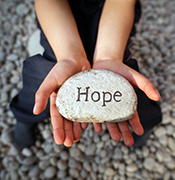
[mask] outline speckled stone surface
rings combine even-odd
[[[104,70],[95,69],[91,69],[78,73],[66,80],[59,90],[57,94],[56,104],[59,111],[61,115],[67,119],[74,121],[81,122],[96,122],[100,123],[105,122],[111,122],[109,121],[117,122],[124,121],[130,119],[134,114],[137,108],[137,97],[133,88],[127,80],[121,76],[112,72]]]

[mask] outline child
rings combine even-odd
[[[115,141],[119,141],[122,135],[124,143],[128,146],[132,146],[134,142],[133,138],[135,139],[135,147],[143,144],[151,132],[154,126],[161,122],[161,114],[159,106],[153,100],[157,101],[160,100],[160,96],[152,83],[138,72],[138,68],[136,60],[131,58],[131,54],[129,50],[130,39],[135,33],[135,25],[139,20],[141,12],[140,2],[135,0],[68,0],[35,0],[35,5],[39,28],[41,29],[41,44],[45,50],[43,56],[38,55],[25,59],[23,67],[23,88],[19,94],[12,101],[10,106],[17,120],[15,128],[15,143],[22,148],[30,145],[35,142],[33,129],[36,123],[45,119],[51,114],[51,118],[55,143],[60,144],[64,143],[65,146],[70,146],[79,140],[81,135],[81,129],[86,129],[89,124],[68,121],[61,116],[57,110],[55,104],[56,92],[65,80],[74,74],[83,70],[92,68],[109,70],[119,74],[126,78],[135,87],[138,98],[138,112],[129,122],[133,130],[133,137],[129,129],[128,122],[110,123],[106,124],[112,139]],[[101,124],[94,123],[95,132],[101,132],[102,129]]]

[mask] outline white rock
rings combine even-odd
[[[160,126],[159,127],[155,129],[154,133],[156,137],[160,137],[166,134],[166,129],[164,127]]]
[[[92,144],[85,149],[85,154],[88,155],[93,155],[95,151],[96,147],[96,145],[94,144]]]
[[[16,8],[16,12],[18,15],[23,16],[27,14],[29,10],[24,3],[19,4]]]
[[[18,56],[15,54],[9,54],[7,57],[7,61],[17,61],[18,60]]]
[[[32,154],[31,150],[27,148],[25,148],[22,150],[22,154],[27,157],[30,157]]]
[[[30,56],[32,56],[38,54],[43,54],[44,50],[44,49],[40,44],[40,31],[38,28],[30,37],[28,43],[27,49]]]
[[[44,172],[45,179],[46,178],[53,178],[55,175],[57,171],[55,167],[52,167],[50,166],[46,168]]]
[[[153,169],[155,162],[154,158],[150,157],[147,157],[144,161],[143,165],[145,168],[146,169],[150,171]]]
[[[67,151],[62,151],[60,154],[61,159],[66,160],[70,159],[69,158],[69,155]]]
[[[111,168],[107,168],[105,171],[105,175],[108,176],[113,176],[118,173],[113,169]]]
[[[75,157],[80,157],[81,156],[81,152],[78,148],[72,147],[71,149],[70,147],[69,153],[70,151],[70,156]]]
[[[129,165],[126,167],[126,169],[127,171],[132,173],[137,171],[138,169],[137,165],[133,163]]]
[[[97,123],[108,121],[122,121],[130,119],[134,114],[136,110],[137,106],[137,98],[135,92],[133,88],[127,80],[120,76],[112,72],[104,70],[91,69],[91,70],[82,71],[71,77],[66,81],[64,83],[59,90],[57,95],[56,104],[59,111],[64,117],[68,119],[73,121],[84,122],[99,122]]]
[[[113,158],[117,160],[121,160],[122,158],[122,153],[119,147],[116,147],[114,151],[114,157]]]
[[[19,92],[19,90],[15,88],[13,88],[10,93],[10,97],[12,98],[16,96]]]
[[[146,157],[149,155],[149,148],[145,146],[144,146],[142,150],[143,156]]]
[[[161,144],[165,146],[167,145],[167,136],[165,135],[158,138],[158,139]]]
[[[20,80],[20,77],[18,76],[13,76],[10,78],[10,82],[13,84],[17,84]]]
[[[69,174],[72,176],[70,177],[77,178],[79,177],[79,171],[76,169],[69,169]]]
[[[88,163],[90,162],[85,162],[87,161],[83,162],[83,166],[86,171],[90,172],[92,169],[90,164]]]
[[[171,156],[163,149],[158,149],[157,153],[156,151],[156,156],[160,163],[161,162],[170,162],[171,160]]]
[[[66,170],[68,166],[66,161],[60,160],[59,160],[57,164],[57,167],[61,170]]]
[[[12,71],[15,67],[14,63],[10,62],[7,62],[5,68],[7,72],[8,72]]]
[[[171,137],[169,137],[168,140],[168,147],[173,151],[175,151],[175,140]]]

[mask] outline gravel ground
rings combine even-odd
[[[0,117],[1,117],[0,130],[1,134],[0,141],[0,179],[5,180],[38,180],[57,179],[72,180],[70,179],[87,180],[131,180],[135,179],[142,180],[171,180],[175,179],[175,80],[175,16],[175,0],[166,0],[152,1],[146,0],[142,2],[143,8],[143,13],[142,18],[137,28],[138,32],[133,40],[132,50],[133,56],[137,58],[140,66],[141,72],[153,82],[160,93],[162,97],[161,104],[163,115],[163,122],[155,128],[147,143],[143,147],[134,149],[126,147],[122,141],[116,143],[111,140],[104,125],[103,130],[100,134],[95,133],[91,124],[89,126],[87,130],[83,131],[81,140],[70,148],[56,145],[53,140],[49,119],[37,125],[39,132],[35,145],[29,148],[25,148],[20,152],[16,150],[12,143],[13,137],[13,127],[16,122],[8,107],[10,101],[19,91],[21,87],[21,73],[22,63],[24,59],[32,54],[42,51],[41,47],[37,47],[37,43],[32,41],[38,37],[38,32],[35,23],[34,6],[32,0],[0,0],[0,44],[1,82]],[[31,48],[31,44],[36,47]]]

